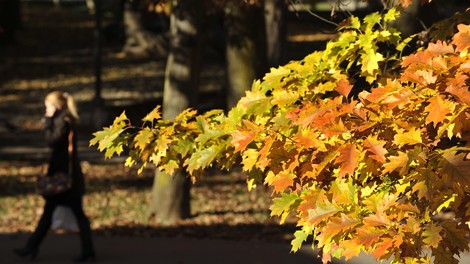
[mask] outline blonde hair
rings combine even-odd
[[[62,109],[68,112],[75,120],[75,121],[79,121],[79,117],[76,105],[73,96],[65,92],[55,91],[53,91],[46,96],[45,101],[51,102],[54,106],[60,109]]]

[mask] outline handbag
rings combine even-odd
[[[66,191],[70,189],[72,184],[72,180],[70,176],[66,173],[58,172],[52,175],[42,175],[38,176],[36,183],[36,192],[41,195],[48,196],[58,194]]]
[[[69,141],[68,152],[69,156],[68,159],[69,165],[68,169],[68,173],[62,172],[57,172],[52,175],[43,174],[38,176],[36,182],[36,193],[44,196],[48,196],[62,193],[70,189],[72,185],[72,179],[71,175],[72,167],[72,160],[73,144],[72,140],[73,136],[73,131],[71,130],[68,137]]]

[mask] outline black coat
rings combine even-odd
[[[57,172],[61,172],[68,173],[70,165],[72,166],[70,173],[72,180],[72,186],[69,193],[77,195],[83,195],[85,192],[85,188],[84,177],[81,168],[78,156],[76,134],[73,119],[67,115],[66,111],[60,111],[55,113],[53,117],[47,117],[44,119],[45,127],[45,138],[47,145],[51,150],[48,166],[47,174],[52,175]],[[71,157],[73,158],[69,164],[69,137],[72,130],[71,138],[73,147]]]

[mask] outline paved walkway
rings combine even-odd
[[[186,238],[159,238],[125,237],[105,237],[99,236],[94,239],[97,255],[95,262],[100,263],[147,263],[170,264],[293,264],[322,264],[316,256],[316,252],[306,245],[296,253],[290,253],[290,245],[282,243],[273,243],[262,241],[240,241],[192,239]],[[73,258],[79,254],[80,244],[78,234],[49,234],[44,241],[35,262],[48,264],[59,263],[71,263]],[[30,263],[28,259],[19,258],[11,252],[13,248],[21,247],[27,238],[27,234],[0,234],[0,263],[4,264],[17,263]],[[346,262],[337,260],[333,261],[332,264],[379,264],[370,256],[363,254]],[[460,264],[470,264],[470,254],[464,254],[461,259]],[[390,262],[382,262],[387,264]]]
[[[289,252],[291,247],[287,244],[259,242],[253,241],[246,242],[240,241],[204,240],[181,238],[167,238],[95,237],[97,255],[96,262],[101,263],[147,263],[170,264],[261,264],[293,263],[300,264],[316,264],[322,263],[316,259],[313,251],[306,248],[295,254]],[[79,253],[79,237],[75,234],[67,234],[63,235],[51,234],[46,237],[35,262],[42,263],[68,263]],[[0,235],[0,263],[26,263],[30,261],[16,257],[12,252],[12,248],[19,247],[23,244],[27,237],[26,235]]]

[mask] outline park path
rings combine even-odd
[[[97,253],[96,263],[147,263],[170,264],[288,264],[292,263],[299,264],[320,264],[321,262],[310,248],[304,247],[296,253],[291,253],[289,244],[275,242],[214,240],[181,238],[147,238],[125,237],[96,237],[95,241]],[[59,263],[68,263],[74,256],[78,255],[79,243],[78,235],[72,234],[56,235],[51,233],[45,240],[35,262],[48,264]],[[0,263],[28,263],[29,260],[16,257],[12,252],[12,248],[20,246],[26,240],[26,235],[0,235]],[[346,263],[353,264],[377,264],[370,256],[363,255]],[[340,264],[346,262],[335,261],[331,264]]]

